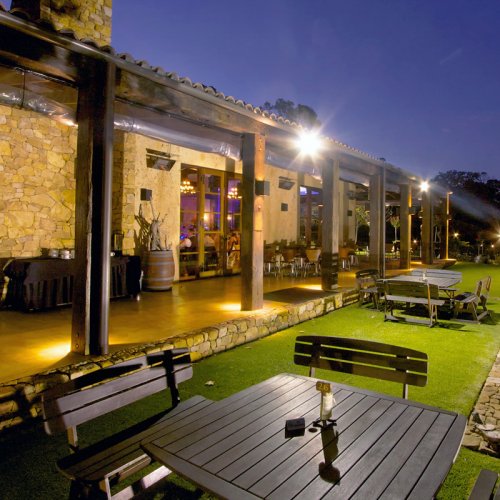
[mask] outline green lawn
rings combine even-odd
[[[489,308],[492,312],[492,319],[480,325],[444,321],[434,328],[418,325],[384,322],[383,314],[368,307],[353,305],[254,342],[211,357],[196,364],[193,379],[180,386],[183,400],[197,393],[213,399],[220,399],[278,373],[287,372],[306,374],[306,368],[293,365],[293,348],[295,336],[302,333],[362,338],[406,346],[427,352],[429,357],[429,381],[425,388],[409,387],[409,397],[420,402],[459,412],[468,416],[500,348],[499,328],[497,324],[500,317],[500,267],[472,264],[458,264],[452,268],[464,272],[463,290],[473,290],[476,280],[488,274],[493,277]],[[67,495],[68,482],[57,473],[53,462],[66,453],[65,437],[48,438],[41,430],[18,432],[1,438],[0,478],[2,482],[2,498],[61,498]],[[489,468],[500,472],[500,460],[470,450],[462,449],[450,474],[439,494],[438,499],[466,499],[474,481],[481,468]],[[138,419],[157,412],[166,405],[163,396],[155,396],[122,411],[100,418],[101,422],[82,428],[81,436],[84,443],[112,432]],[[393,383],[317,370],[317,377],[363,387],[400,396],[402,386]],[[157,494],[156,498],[199,498],[199,493],[178,478],[171,478],[166,486],[166,491]],[[209,380],[214,382],[213,386],[204,385]]]

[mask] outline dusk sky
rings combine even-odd
[[[196,0],[114,0],[112,45],[116,50],[185,76],[256,105],[282,98],[310,106],[319,114],[324,134],[428,178],[447,170],[485,171],[494,178],[500,177],[500,0],[254,0],[247,2],[236,0],[215,0],[211,2]]]
[[[467,1],[461,0],[255,0],[248,2],[233,0],[200,1],[114,0],[112,45],[119,51],[200,82],[256,105],[282,97],[312,107],[319,115],[325,134],[404,168],[432,177],[440,171],[455,170],[485,171],[497,179],[500,175],[500,3],[496,0]]]

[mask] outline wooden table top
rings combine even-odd
[[[336,402],[333,415],[337,422],[335,429],[317,429],[311,424],[319,417],[320,395],[315,386],[317,379],[295,375],[281,374],[215,403],[192,414],[181,422],[165,423],[148,441],[141,444],[144,450],[157,460],[203,489],[223,498],[237,499],[252,498],[293,498],[316,499],[328,494],[328,498],[415,498],[420,500],[433,497],[444,480],[458,452],[466,423],[464,416],[415,402],[340,384],[333,384]],[[285,437],[286,419],[305,417],[306,429],[302,436]]]
[[[452,287],[460,282],[460,278],[448,277],[441,277],[429,276],[425,278],[425,281],[432,285],[437,285],[441,289],[447,289]],[[391,280],[411,282],[423,282],[422,276],[414,275],[400,275],[389,278]]]

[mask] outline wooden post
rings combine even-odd
[[[381,167],[378,173],[370,177],[369,191],[370,201],[370,264],[377,269],[381,277],[385,277],[385,231],[386,227],[385,212],[385,169]]]
[[[412,204],[411,193],[411,187],[409,183],[400,185],[400,269],[406,269],[410,268],[411,260],[411,256],[410,252],[411,246],[411,219],[410,208]]]
[[[450,211],[450,198],[451,192],[447,192],[446,194],[445,207],[445,215],[444,213],[445,221],[444,235],[445,245],[445,253],[444,257],[447,261],[449,258],[449,233]]]
[[[422,233],[421,237],[422,259],[422,264],[433,264],[433,255],[434,251],[433,246],[433,208],[432,206],[430,189],[422,192]]]
[[[242,194],[242,225],[241,248],[241,310],[255,310],[263,307],[263,255],[264,251],[263,236],[263,224],[264,196],[256,194],[256,181],[265,181],[265,140],[264,136],[253,134],[245,134],[243,139],[242,158],[243,169]]]
[[[339,181],[340,164],[338,159],[333,160],[327,160],[322,170],[323,188],[323,212],[322,235],[321,271],[322,285],[322,289],[326,291],[332,290],[338,287],[338,272],[339,268],[338,255],[339,241],[340,219],[340,206]]]
[[[113,113],[115,78],[115,68],[113,64],[96,61],[86,67],[88,72],[85,85],[79,89],[78,100],[78,148],[76,168],[75,257],[74,295],[73,300],[71,350],[76,353],[99,355],[108,353],[108,332],[110,268],[112,174],[113,136]]]

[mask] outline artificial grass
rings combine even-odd
[[[427,352],[429,359],[429,381],[425,388],[409,387],[409,397],[414,400],[469,415],[498,352],[500,347],[498,320],[500,316],[500,268],[486,265],[458,264],[453,269],[465,273],[461,289],[473,290],[477,280],[489,273],[493,278],[489,304],[493,319],[481,325],[444,321],[434,328],[418,325],[384,322],[382,313],[356,304],[304,323],[246,345],[215,355],[196,364],[193,378],[181,385],[181,396],[184,400],[197,393],[212,399],[220,399],[281,372],[306,374],[307,368],[293,365],[293,348],[296,335],[303,333],[361,338],[405,346]],[[2,482],[2,498],[18,500],[26,498],[53,499],[67,496],[70,484],[55,469],[55,461],[67,453],[65,436],[47,437],[40,428],[32,431],[19,431],[0,437],[1,456],[0,475]],[[157,412],[170,404],[162,393],[142,401],[81,427],[80,438],[83,445],[90,443]],[[467,497],[481,468],[489,468],[500,472],[500,460],[463,448],[437,498],[455,500]],[[401,385],[378,380],[318,370],[317,377],[367,388],[397,396],[401,396]],[[162,486],[162,490],[152,493],[154,498],[191,498],[208,497],[181,480],[172,476]],[[208,380],[215,382],[212,386],[205,385]]]

